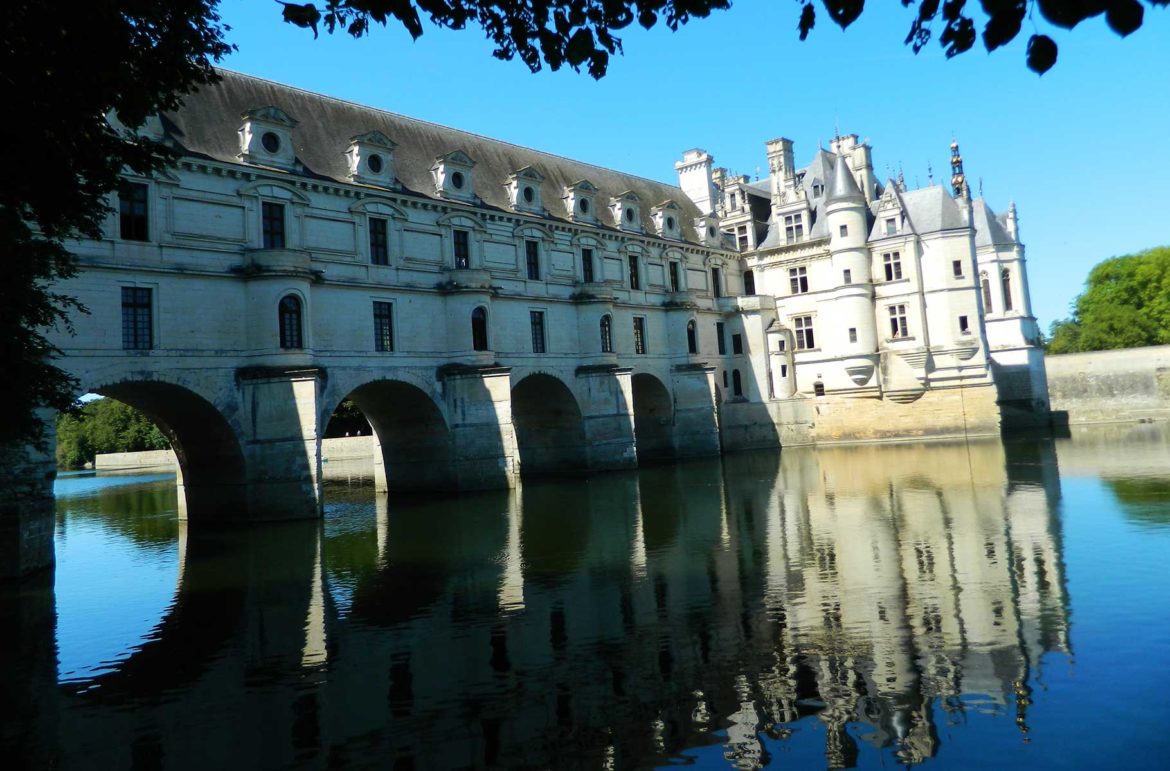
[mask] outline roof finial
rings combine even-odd
[[[901,192],[906,192],[906,185],[905,181],[903,168],[901,163],[899,163],[899,168],[897,180],[898,187]]]
[[[978,180],[978,185],[979,197],[982,198],[984,197],[983,184],[983,180],[981,175]]]
[[[952,176],[951,181],[953,196],[958,197],[969,198],[969,191],[964,172],[961,155],[959,149],[959,145],[956,139],[952,139],[950,146],[951,152],[951,158]]]
[[[933,171],[931,162],[928,160],[927,164],[928,178],[928,187],[933,186]]]

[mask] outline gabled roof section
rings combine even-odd
[[[475,191],[486,207],[511,212],[505,181],[514,171],[531,165],[543,174],[542,190],[545,201],[561,198],[563,191],[588,178],[600,197],[611,198],[629,190],[637,193],[645,222],[652,216],[644,202],[672,199],[680,203],[685,240],[698,242],[692,221],[703,214],[677,185],[658,182],[442,126],[313,93],[226,70],[216,70],[222,80],[185,96],[180,108],[166,113],[164,123],[173,129],[171,135],[188,154],[237,165],[239,115],[257,105],[280,105],[285,114],[313,116],[297,126],[294,136],[297,157],[305,166],[305,176],[335,180],[347,184],[348,165],[344,154],[349,138],[375,129],[395,140],[395,176],[408,192],[434,199],[434,184],[430,170],[436,158],[460,149],[476,160]],[[568,212],[552,212],[551,218],[569,221]]]
[[[350,143],[362,143],[377,146],[388,149],[394,149],[397,144],[379,130],[373,130],[361,134],[355,135],[350,138]]]
[[[976,230],[975,237],[975,244],[976,248],[988,246],[1007,246],[1014,245],[1014,241],[1008,233],[999,217],[989,207],[984,199],[980,198],[972,202],[972,214],[973,224]]]
[[[478,164],[473,158],[461,149],[457,149],[450,152],[435,157],[435,163],[444,162],[448,162],[469,167],[473,167]]]
[[[943,187],[935,185],[910,191],[901,192],[895,184],[887,184],[887,191],[896,196],[906,217],[908,226],[920,235],[930,233],[968,227],[964,209]],[[875,231],[879,224],[875,223]]]
[[[291,128],[297,127],[299,122],[282,109],[272,105],[262,107],[247,109],[240,113],[240,119],[245,120],[258,120],[281,125]]]
[[[544,180],[544,176],[539,173],[536,169],[531,166],[526,166],[509,175],[509,179],[519,179],[521,178],[531,180],[539,183]]]

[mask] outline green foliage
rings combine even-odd
[[[344,399],[338,406],[333,413],[327,425],[324,438],[329,438],[364,435],[370,435],[372,430],[368,421],[355,402],[349,399]]]
[[[100,238],[109,209],[108,200],[124,170],[149,176],[171,160],[175,152],[135,133],[154,113],[177,107],[182,95],[217,78],[211,64],[231,49],[224,43],[215,0],[92,0],[80,12],[41,0],[9,0],[0,17],[0,99],[20,114],[4,122],[0,153],[5,182],[0,187],[0,254],[4,254],[5,276],[0,285],[0,364],[4,371],[0,393],[7,410],[0,427],[0,442],[36,440],[39,436],[38,407],[68,408],[76,392],[76,383],[51,361],[59,353],[44,335],[51,327],[68,328],[68,313],[81,310],[76,302],[50,288],[52,283],[75,274],[75,259],[67,249],[68,238]]]
[[[1056,321],[1051,325],[1047,350],[1052,354],[1170,344],[1170,247],[1159,247],[1133,255],[1110,258],[1096,265],[1089,274],[1084,292],[1075,299],[1072,318]]]
[[[170,444],[162,433],[145,415],[126,404],[112,399],[103,398],[89,402],[70,412],[61,413],[57,420],[57,446],[56,455],[58,467],[65,469],[79,468],[94,461],[95,454],[168,449]]]
[[[555,71],[565,64],[578,71],[583,65],[594,78],[605,76],[610,56],[622,52],[621,38],[614,34],[636,23],[648,30],[662,20],[672,31],[691,20],[731,7],[731,0],[325,0],[319,9],[314,2],[301,4],[279,0],[284,21],[311,30],[316,37],[322,24],[330,34],[339,30],[358,38],[369,33],[372,22],[384,25],[392,21],[402,25],[416,40],[423,32],[420,11],[436,26],[458,30],[476,24],[496,46],[494,56],[508,61],[518,56],[533,72],[540,70],[543,62]],[[1017,37],[1027,16],[1034,30],[1041,16],[1055,27],[1070,29],[1085,19],[1104,14],[1109,27],[1124,37],[1140,27],[1144,19],[1144,6],[1137,0],[981,0],[974,14],[967,0],[902,0],[902,5],[916,8],[906,43],[917,53],[939,32],[937,39],[948,58],[972,49],[979,36],[974,15],[983,16],[982,41],[989,53]],[[1026,66],[1041,75],[1055,64],[1059,50],[1051,37],[1037,32],[1028,38]],[[844,29],[860,17],[865,0],[819,0],[832,21]],[[816,25],[816,0],[800,0],[797,24],[800,39],[804,41]],[[1170,0],[1143,0],[1150,6],[1165,6]]]

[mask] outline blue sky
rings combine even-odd
[[[989,55],[980,46],[948,62],[935,42],[916,57],[903,43],[913,16],[896,2],[873,3],[847,32],[835,27],[824,12],[807,42],[797,40],[798,3],[746,0],[679,30],[628,28],[623,36],[625,55],[611,59],[609,73],[601,82],[567,69],[531,74],[521,61],[498,62],[478,28],[457,32],[427,26],[417,42],[399,27],[375,28],[369,37],[321,36],[282,23],[279,4],[262,0],[224,0],[220,11],[238,51],[222,63],[234,70],[655,179],[677,182],[673,165],[687,148],[702,147],[733,172],[754,175],[765,170],[764,141],[781,135],[794,139],[798,166],[839,130],[870,139],[876,171],[882,178],[902,168],[908,185],[927,184],[929,164],[938,183],[947,181],[951,136],[960,140],[968,178],[998,212],[1015,200],[1027,252],[1033,309],[1043,328],[1064,315],[1092,266],[1101,259],[1170,243],[1170,183],[1158,176],[1166,172],[1170,135],[1170,13],[1147,6],[1145,26],[1124,41],[1108,29],[1103,18],[1090,19],[1071,32],[1054,28],[1036,15],[1014,43]],[[1061,48],[1057,66],[1041,78],[1024,67],[1025,39],[1035,30],[1052,36]]]

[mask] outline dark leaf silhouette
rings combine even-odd
[[[1137,0],[1112,0],[1106,12],[1106,19],[1109,26],[1118,34],[1124,37],[1139,29],[1144,19],[1144,10]]]
[[[986,49],[990,52],[1014,39],[1019,32],[1026,12],[1027,6],[1025,0],[982,0],[983,9],[989,14],[989,19],[984,28],[983,35],[983,41]]]
[[[1033,35],[1028,42],[1027,51],[1027,66],[1032,70],[1042,75],[1054,65],[1057,58],[1057,46],[1052,39],[1044,35]]]
[[[864,7],[864,0],[822,0],[831,18],[843,29],[847,27],[859,17]]]
[[[811,3],[803,6],[799,23],[800,37],[802,41],[806,40],[809,33],[815,26],[815,10]]]

